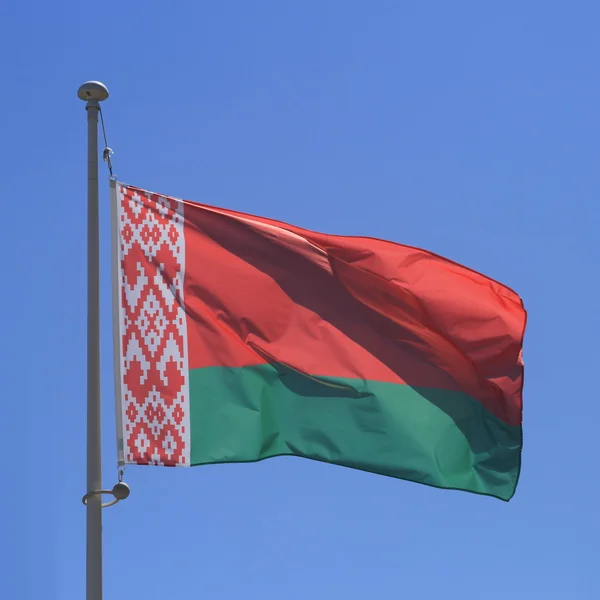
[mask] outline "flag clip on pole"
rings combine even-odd
[[[78,90],[78,97],[86,103],[88,131],[87,174],[87,309],[87,492],[83,499],[86,509],[86,600],[102,600],[102,506],[110,506],[129,495],[129,488],[120,481],[110,490],[101,489],[102,472],[101,465],[101,408],[100,385],[100,306],[99,247],[99,197],[98,174],[98,117],[100,110],[100,102],[108,99],[109,93],[104,84],[94,81],[83,83]],[[102,505],[102,494],[111,494],[114,498],[112,502]]]

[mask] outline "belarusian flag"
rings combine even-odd
[[[256,461],[274,456],[294,455],[435,486],[471,491],[508,500],[514,494],[520,469],[523,371],[521,356],[526,314],[518,294],[491,279],[427,251],[371,238],[325,235],[268,219],[166,197],[123,184],[115,184],[114,245],[118,421],[121,463],[177,466]]]

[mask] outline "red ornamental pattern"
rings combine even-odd
[[[183,226],[184,204],[180,201],[120,185],[118,192],[118,216],[120,268],[121,409],[124,462],[128,464],[146,464],[170,466],[188,466],[190,457],[189,416],[189,386],[187,352],[186,319],[183,308],[183,285],[185,269],[185,248]]]

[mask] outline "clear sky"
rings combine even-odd
[[[525,348],[526,367],[523,470],[516,496],[509,504],[490,498],[436,489],[295,458],[277,458],[258,464],[203,467],[192,469],[128,468],[132,497],[104,513],[106,599],[397,599],[599,599],[598,434],[599,400],[593,377],[600,373],[598,283],[600,223],[598,168],[600,161],[600,4],[596,1],[509,0],[498,2],[475,0],[290,0],[43,2],[10,1],[0,4],[0,47],[2,58],[0,170],[3,178],[1,236],[4,276],[1,298],[2,376],[0,434],[3,459],[1,597],[76,600],[84,596],[85,511],[80,500],[85,490],[86,132],[84,104],[75,97],[78,86],[88,79],[102,79],[112,93],[103,110],[119,179],[163,193],[268,216],[330,233],[371,235],[430,249],[502,281],[522,295],[530,316]],[[112,375],[107,173],[102,164],[102,320],[104,483],[109,488],[116,480]]]

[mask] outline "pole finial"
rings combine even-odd
[[[77,94],[80,99],[88,102],[100,102],[107,99],[109,96],[108,88],[100,82],[96,81],[88,81],[79,87],[78,94]]]

